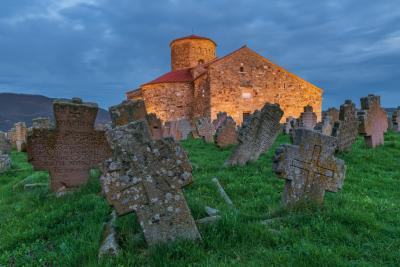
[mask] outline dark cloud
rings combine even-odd
[[[42,94],[54,97],[67,97],[80,96],[86,100],[95,101],[104,107],[118,103],[124,98],[125,92],[169,70],[169,42],[174,38],[193,33],[210,37],[217,41],[219,55],[223,55],[245,44],[269,59],[324,89],[324,106],[339,105],[346,99],[351,98],[358,104],[359,98],[369,93],[380,93],[384,106],[396,106],[400,104],[400,92],[397,88],[400,81],[400,27],[400,11],[397,0],[386,1],[342,0],[313,1],[305,0],[255,1],[251,0],[241,1],[224,0],[208,1],[180,0],[139,1],[125,0],[27,0],[23,1],[3,0],[0,12],[0,91],[7,91]]]

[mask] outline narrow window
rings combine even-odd
[[[240,72],[244,72],[244,67],[242,65],[240,68]]]
[[[251,113],[249,112],[244,112],[243,115],[243,122],[244,122],[250,117]]]

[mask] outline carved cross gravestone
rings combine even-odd
[[[211,119],[205,118],[198,118],[195,123],[197,132],[197,135],[202,138],[208,143],[214,142],[213,137],[215,130],[213,125],[210,120]]]
[[[262,153],[265,153],[271,146],[281,131],[280,121],[283,115],[283,112],[279,106],[280,105],[274,104],[266,103],[262,109],[255,112],[245,121],[239,131],[239,135],[238,140],[239,144],[233,152],[229,159],[225,163],[226,166],[243,165],[250,161],[256,161]]]
[[[343,187],[345,175],[345,165],[344,161],[335,158],[334,155],[337,141],[335,137],[327,136],[312,130],[301,128],[295,131],[294,141],[293,145],[283,145],[278,148],[273,159],[273,170],[279,177],[286,180],[285,188],[282,199],[285,206],[290,206],[300,201],[308,201],[322,204],[324,197],[325,191],[336,192]]]
[[[392,115],[392,118],[393,130],[397,132],[400,132],[400,107],[398,107],[397,110],[394,111]]]
[[[28,141],[28,158],[36,170],[48,170],[51,178],[51,187],[52,191],[67,190],[81,185],[87,182],[89,175],[89,170],[105,160],[107,157],[111,156],[111,151],[107,142],[104,131],[95,131],[93,129],[98,109],[97,105],[93,103],[84,103],[78,97],[71,100],[58,99],[53,102],[53,106],[56,124],[56,128],[52,129],[33,129]]]
[[[238,144],[238,134],[236,124],[232,117],[228,116],[227,116],[217,130],[215,136],[215,143],[217,147],[221,148],[225,148],[231,145],[235,145]]]
[[[302,113],[301,114],[299,118],[299,127],[300,127],[308,129],[314,129],[317,123],[317,116],[313,111],[313,107],[308,105],[304,107],[304,112]]]
[[[357,138],[358,134],[359,121],[357,115],[357,111],[354,103],[350,100],[346,100],[344,104],[340,106],[339,120],[335,122],[332,133],[332,136],[337,137],[338,141],[337,150],[341,152],[346,151],[350,149]]]
[[[380,96],[370,95],[361,99],[361,110],[358,114],[359,120],[360,120],[359,131],[360,134],[364,135],[364,140],[367,147],[374,148],[377,146],[384,144],[384,134],[388,128],[387,113],[381,108],[380,103]]]
[[[113,150],[112,160],[105,161],[103,168],[103,174],[100,180],[108,202],[114,207],[119,215],[135,212],[148,244],[153,245],[179,239],[195,240],[201,238],[192,215],[183,195],[182,188],[192,182],[192,168],[186,154],[181,145],[177,143],[171,138],[166,138],[159,140],[151,140],[147,123],[143,121],[137,121],[107,131],[107,138]]]

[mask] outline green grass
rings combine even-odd
[[[272,174],[271,161],[274,149],[280,144],[289,142],[287,136],[280,136],[273,149],[257,161],[244,167],[226,168],[221,167],[232,150],[221,150],[200,140],[188,140],[183,143],[194,166],[194,183],[185,188],[185,195],[195,220],[206,216],[204,206],[219,208],[222,218],[216,225],[200,225],[199,229],[203,238],[203,242],[176,242],[170,245],[148,248],[142,237],[137,237],[140,230],[134,214],[120,217],[117,223],[122,252],[117,258],[105,258],[99,262],[97,256],[102,234],[103,224],[108,218],[110,209],[99,193],[98,172],[92,172],[89,183],[77,193],[58,199],[44,187],[25,191],[21,185],[14,190],[13,186],[26,177],[28,182],[48,182],[47,172],[34,172],[26,160],[26,154],[12,153],[13,168],[0,176],[0,266],[241,266],[399,266],[400,253],[400,134],[387,133],[385,145],[376,149],[366,149],[360,137],[351,151],[338,156],[346,161],[347,173],[343,190],[338,193],[326,193],[324,207],[289,211],[282,209],[280,201],[285,182]],[[210,179],[217,177],[235,204],[236,211],[228,207],[220,196]],[[260,224],[265,219],[274,219],[267,225]]]

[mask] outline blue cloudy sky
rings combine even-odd
[[[245,44],[271,60],[324,89],[324,107],[340,105],[345,99],[353,99],[358,105],[360,97],[372,92],[381,95],[383,105],[389,107],[400,106],[400,0],[381,0],[377,1],[357,0],[268,0],[248,0],[244,1],[226,0],[200,1],[186,0],[0,0],[0,92],[13,92],[43,94],[52,97],[67,97],[80,96],[85,100],[97,102],[104,108],[122,101],[125,92],[169,70],[169,40],[193,33],[213,38],[218,44],[218,55],[223,55]]]

